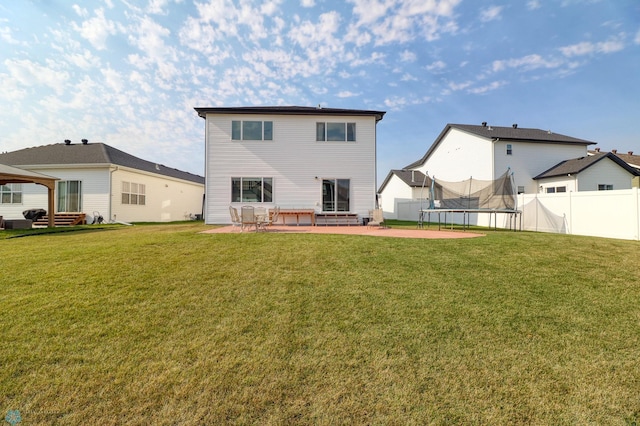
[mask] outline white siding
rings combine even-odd
[[[605,158],[583,171],[578,176],[578,191],[597,191],[599,184],[613,185],[614,190],[628,189],[632,188],[632,175],[610,159]]]
[[[65,180],[78,180],[82,182],[82,210],[87,216],[87,223],[93,222],[94,213],[102,215],[106,221],[113,220],[128,222],[144,221],[161,222],[183,220],[190,215],[201,214],[204,185],[119,167],[110,168],[105,166],[97,168],[82,168],[68,169],[39,167],[30,167],[31,170]],[[19,205],[8,205],[0,204],[0,215],[10,219],[22,218],[22,211],[35,208],[47,209],[47,191],[45,187],[33,184],[23,184],[23,203]],[[122,205],[122,181],[146,184],[146,206]],[[114,179],[111,187],[109,179]]]
[[[444,181],[455,182],[471,178],[492,180],[493,165],[492,144],[489,140],[452,128],[445,136],[423,165],[417,169],[431,176]]]
[[[379,202],[380,206],[383,210],[385,219],[397,219],[397,205],[398,201],[405,201],[413,199],[413,193],[412,188],[394,174],[389,180],[383,191],[380,195]]]
[[[204,191],[204,185],[152,174],[144,173],[131,169],[120,168],[113,173],[112,188],[112,208],[110,220],[114,220],[126,222],[140,222],[144,221],[159,222],[178,221],[188,219],[191,215],[200,214],[202,210],[202,198]],[[145,205],[122,204],[122,182],[145,184]]]
[[[587,149],[585,145],[578,145],[524,142],[505,141],[496,141],[494,146],[495,152],[495,177],[499,177],[509,168],[514,174],[515,186],[525,186],[525,193],[536,193],[539,191],[538,184],[533,178],[561,162],[570,159],[580,158],[587,155]],[[512,144],[512,155],[506,155],[506,144]]]
[[[108,198],[109,182],[108,184],[109,175],[108,168],[104,167],[98,168],[83,168],[71,169],[51,168],[43,167],[31,167],[29,170],[59,178],[62,181],[73,180],[82,182],[82,211],[87,213],[87,221],[90,223],[93,219],[93,211],[105,212],[108,208]],[[23,202],[21,207],[13,206],[11,209],[11,218],[22,218],[22,211],[28,209],[41,208],[47,210],[48,208],[47,190],[44,186],[32,184],[22,184],[25,191],[23,194]],[[56,186],[56,196],[55,205],[56,213],[58,210],[57,199],[57,183]],[[2,214],[6,218],[10,216]]]
[[[350,211],[366,217],[375,204],[376,181],[375,170],[375,137],[376,125],[374,117],[343,116],[243,115],[219,114],[208,114],[206,119],[207,161],[207,196],[205,218],[207,223],[230,223],[228,207],[231,203],[231,177],[273,177],[273,203],[266,204],[267,208],[278,205],[282,208],[313,208],[320,213],[322,206],[322,178],[350,179]],[[231,124],[233,120],[273,121],[273,141],[231,141]],[[356,122],[356,142],[316,142],[316,122]]]
[[[549,178],[542,179],[538,180],[538,188],[536,192],[532,191],[528,193],[547,193],[547,188],[553,187],[554,188],[562,187],[562,186],[566,187],[566,192],[574,192],[578,190],[577,185],[577,179],[576,174],[572,176],[560,176]]]

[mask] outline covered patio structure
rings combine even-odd
[[[0,164],[0,185],[5,185],[11,183],[33,183],[45,186],[48,190],[48,227],[54,227],[54,213],[55,187],[55,182],[60,179],[42,174],[2,164]]]

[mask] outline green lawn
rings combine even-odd
[[[584,424],[631,425],[640,422],[640,246],[639,242],[559,235],[489,231],[484,238],[453,240],[422,240],[310,234],[199,234],[201,223],[108,228],[6,239],[0,231],[0,332],[0,420],[11,410],[19,410],[23,424],[140,424],[193,425],[216,424]]]

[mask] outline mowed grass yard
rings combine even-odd
[[[144,225],[103,230],[0,239],[1,290],[0,399],[1,420],[9,410],[19,410],[23,424],[119,425],[292,424],[551,424],[587,424],[630,425],[640,422],[640,242],[559,235],[489,231],[482,239],[428,240],[304,234],[198,234],[207,227],[199,223],[166,225]]]

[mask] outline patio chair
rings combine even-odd
[[[255,210],[253,206],[241,206],[241,232],[246,228],[244,227],[249,227],[253,226],[257,230],[258,226],[255,213]]]
[[[367,225],[370,226],[377,226],[381,228],[386,228],[384,221],[383,211],[380,207],[379,209],[370,210],[369,213],[370,219]]]
[[[269,220],[268,215],[267,209],[263,207],[257,207],[254,209],[256,224],[256,231],[266,231],[266,224],[267,226]]]
[[[239,227],[242,232],[242,222],[235,207],[230,206],[229,208],[233,228],[238,227]]]
[[[272,214],[269,215],[269,225],[273,225],[273,224],[277,223],[279,216],[280,212],[280,208],[279,206],[275,206],[273,210]]]

